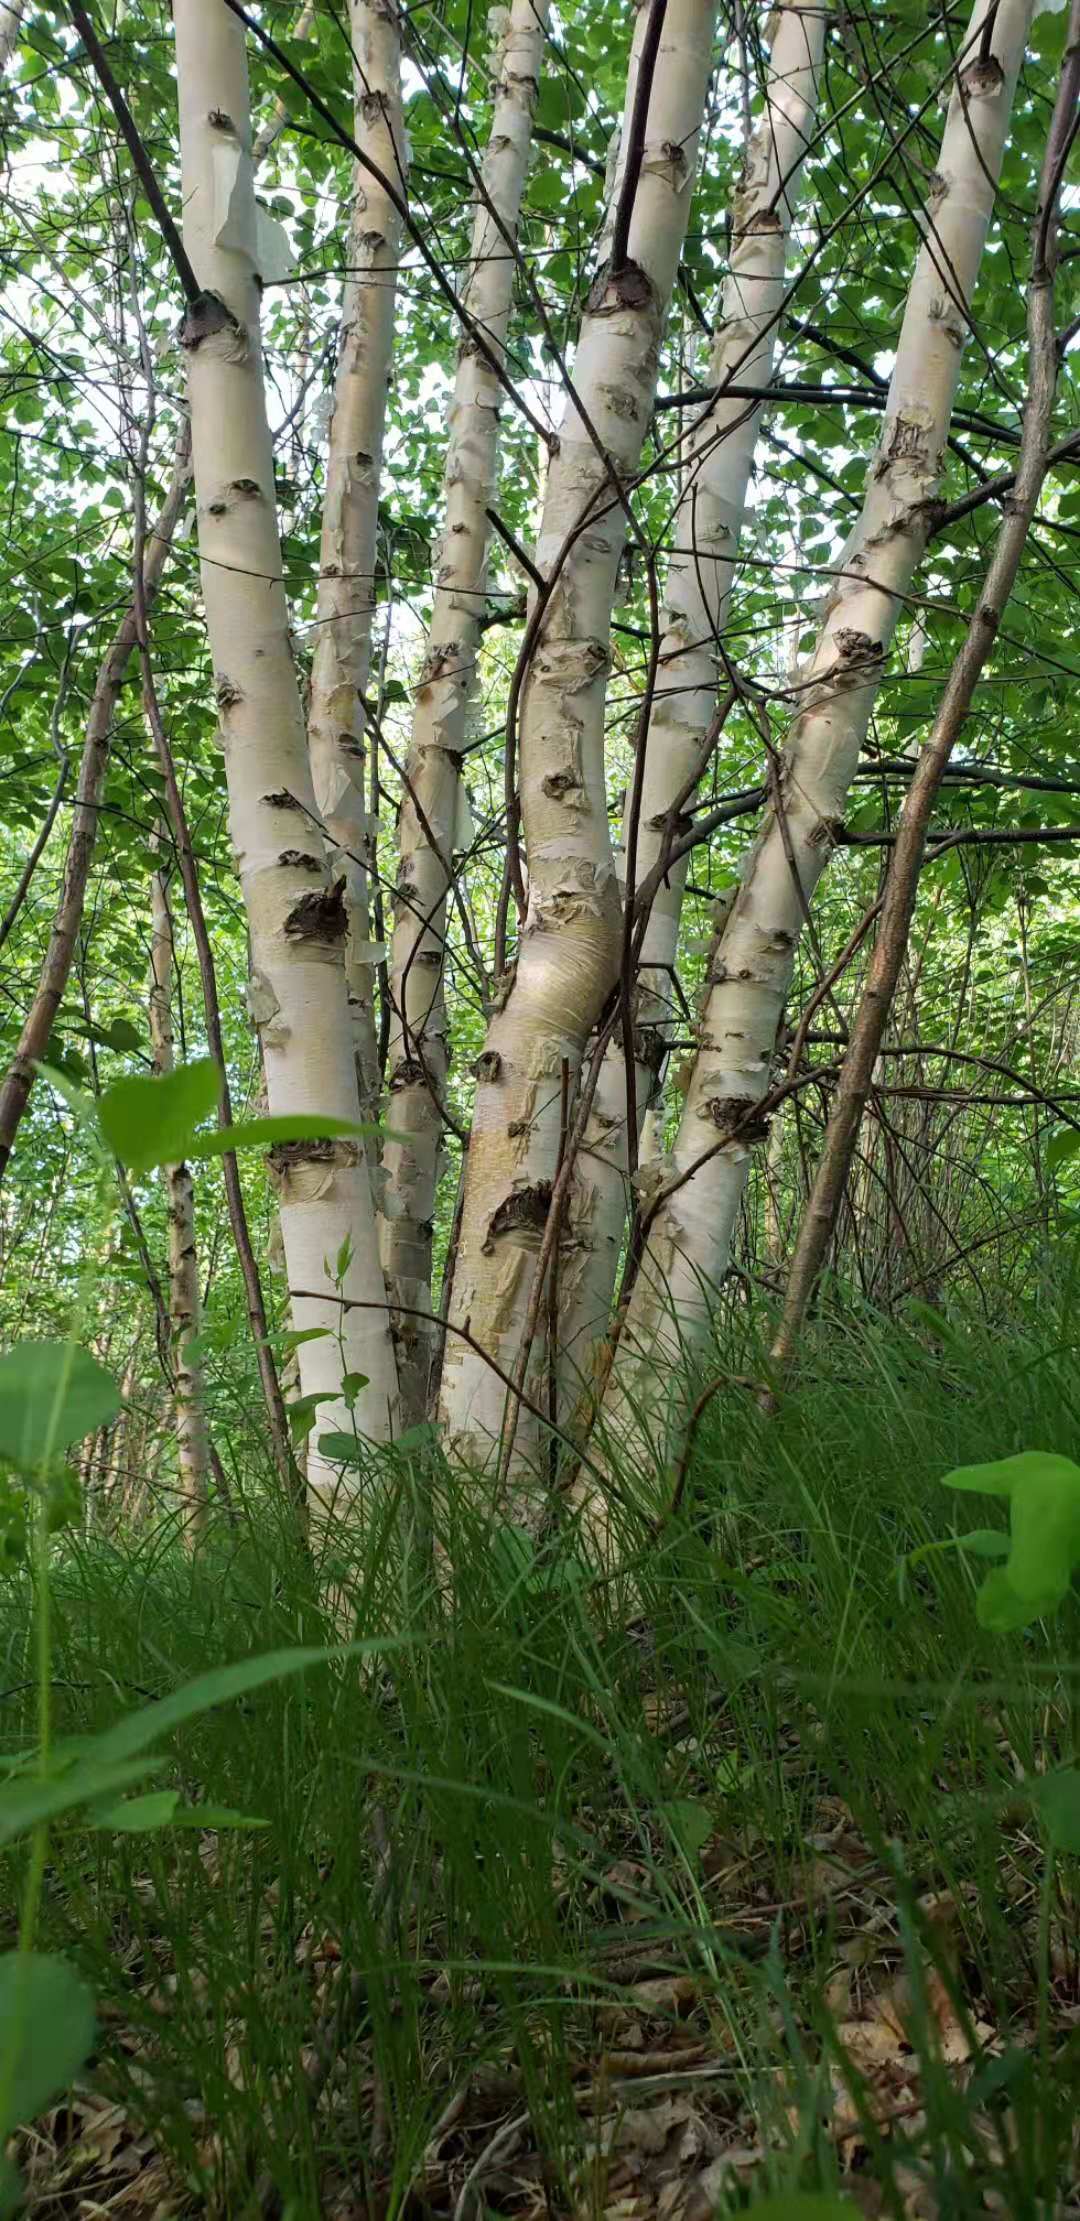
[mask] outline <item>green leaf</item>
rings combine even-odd
[[[424,1420],[417,1423],[402,1432],[390,1446],[396,1452],[410,1451],[428,1447],[439,1440],[439,1430],[433,1422]]]
[[[1042,1820],[1051,1843],[1056,1849],[1080,1855],[1080,1769],[1064,1768],[1027,1782],[1025,1786]]]
[[[92,2050],[96,2028],[92,1995],[67,1961],[58,1955],[10,1952],[0,1958],[0,2096],[4,2100],[0,2123],[0,2147],[17,2126],[29,2122],[69,2084]]]
[[[172,1823],[181,1792],[171,1789],[151,1792],[112,1804],[94,1804],[88,1816],[89,1824],[95,1828],[130,1833],[154,1832]]]
[[[127,1076],[117,1081],[98,1099],[97,1112],[101,1133],[112,1152],[134,1173],[148,1172],[161,1164],[178,1163],[194,1153],[195,1129],[219,1107],[223,1083],[220,1069],[212,1059],[202,1059],[159,1077]]]
[[[1080,1151],[1080,1132],[1074,1126],[1059,1131],[1053,1135],[1047,1145],[1046,1158],[1048,1169],[1055,1169],[1074,1158]]]
[[[24,2191],[22,2181],[16,2168],[0,2152],[0,2221],[7,2221],[7,2217],[15,2215],[24,2201]]]
[[[1002,1529],[977,1529],[956,1537],[956,1546],[977,1558],[1000,1560],[1008,1556],[1010,1545],[1008,1536]]]
[[[254,1119],[202,1134],[193,1139],[185,1154],[192,1159],[201,1160],[240,1150],[313,1139],[331,1139],[341,1137],[366,1137],[382,1130],[370,1124],[314,1115],[295,1114]]]
[[[1067,1594],[1074,1569],[1080,1565],[1080,1467],[1071,1460],[1050,1452],[1030,1451],[992,1463],[957,1469],[945,1477],[946,1486],[1010,1499],[1010,1546],[1006,1566],[991,1573],[979,1593],[976,1613],[981,1625],[997,1633],[1016,1629],[1056,1609]]]
[[[691,1862],[696,1863],[714,1831],[715,1824],[713,1815],[709,1807],[699,1800],[679,1799],[666,1804],[661,1809],[678,1844]]]
[[[295,1443],[302,1442],[309,1433],[320,1404],[325,1401],[332,1400],[330,1391],[313,1392],[296,1398],[286,1407],[291,1439]]]
[[[130,1019],[120,1017],[111,1021],[105,1029],[103,1038],[106,1044],[118,1052],[138,1052],[142,1046],[142,1037],[138,1028]]]
[[[151,1833],[167,1827],[199,1830],[208,1829],[262,1829],[269,1826],[268,1820],[244,1814],[234,1809],[206,1804],[182,1805],[179,1790],[172,1789],[148,1793],[113,1804],[93,1807],[88,1817],[90,1825],[96,1828],[124,1833]]]
[[[233,1808],[204,1803],[179,1807],[174,1816],[173,1826],[195,1830],[264,1830],[271,1825],[266,1818],[245,1814]]]
[[[357,1467],[365,1462],[364,1446],[350,1433],[332,1431],[318,1437],[318,1452],[331,1463]]]
[[[118,1415],[122,1400],[115,1382],[90,1354],[71,1341],[18,1343],[0,1359],[0,1455],[27,1472]]]
[[[20,1837],[43,1820],[49,1820],[109,1793],[129,1787],[153,1769],[153,1761],[143,1760],[114,1765],[96,1764],[78,1765],[58,1775],[19,1779],[0,1787],[0,1845]]]
[[[326,1338],[332,1333],[330,1328],[311,1328],[302,1330],[293,1329],[282,1332],[278,1338],[283,1353],[290,1353],[303,1345],[316,1339]]]

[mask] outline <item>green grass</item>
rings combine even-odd
[[[657,1543],[626,1514],[620,1580],[592,1579],[574,1532],[558,1533],[533,1565],[430,1450],[383,1464],[365,1538],[333,1537],[334,1610],[257,1474],[239,1516],[190,1558],[170,1521],[125,1538],[63,1538],[51,1584],[56,1731],[89,1733],[217,1663],[281,1647],[391,1632],[412,1638],[379,1662],[337,1661],[223,1707],[174,1735],[155,1780],[267,1821],[258,1833],[122,1835],[61,1821],[52,1832],[40,1943],[73,1955],[96,1989],[102,2029],[90,2080],[115,2093],[169,2156],[182,2191],[175,2211],[318,2216],[348,2182],[359,2213],[448,2212],[501,2122],[519,2120],[515,2169],[493,2163],[466,2212],[602,2215],[613,2207],[616,2160],[597,2151],[596,2115],[684,2099],[709,2126],[707,2194],[719,2214],[741,2211],[750,2190],[844,2186],[863,2212],[1051,2217],[1077,2193],[1077,1859],[1047,1856],[1023,1777],[1076,1757],[1077,1597],[1048,1626],[1004,1638],[979,1631],[972,1602],[984,1568],[945,1552],[899,1575],[920,1545],[1005,1513],[939,1487],[950,1466],[1040,1446],[1080,1458],[1080,1380],[1070,1287],[1033,1288],[1024,1317],[899,1325],[838,1308],[819,1324],[775,1420],[734,1389],[704,1413],[685,1500]],[[29,1584],[21,1575],[0,1589],[4,1749],[34,1742]],[[910,2047],[885,2090],[853,2038],[903,1980]],[[724,1365],[752,1377],[760,1365],[749,1327],[731,1323]],[[677,2010],[641,1999],[639,1984],[685,1975],[696,1985]],[[943,1997],[973,2051],[963,2071],[941,2057]],[[670,2062],[621,2089],[619,2061],[635,2046]],[[428,2178],[424,2154],[438,2117],[470,2085]],[[428,1578],[422,1541],[429,1515],[440,1544],[441,1579]],[[16,1904],[21,1861],[8,1856],[2,1902]],[[77,2211],[54,2200],[42,2173],[34,2211]]]

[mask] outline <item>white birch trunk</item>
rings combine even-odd
[[[247,70],[242,26],[220,0],[178,0],[175,8],[185,242],[204,294],[185,324],[202,583],[220,713],[231,831],[249,929],[252,963],[248,1006],[260,1036],[270,1113],[359,1119],[359,1103],[343,962],[346,921],[341,889],[328,873],[316,811],[284,591],[259,336],[259,293]],[[287,1145],[273,1153],[294,1328],[325,1330],[300,1348],[301,1389],[325,1397],[313,1432],[351,1428],[350,1413],[339,1395],[342,1371],[359,1372],[370,1382],[356,1406],[359,1426],[376,1440],[390,1432],[396,1396],[392,1343],[384,1311],[344,1308],[338,1297],[379,1306],[384,1300],[366,1163],[359,1142],[322,1140]],[[333,1491],[337,1475],[312,1451],[308,1476],[316,1497]],[[341,1273],[336,1262],[345,1236],[352,1252]]]
[[[21,37],[25,0],[0,0],[0,77],[5,72],[18,46]]]
[[[987,61],[977,51],[989,0],[977,0],[948,114],[920,251],[903,319],[880,442],[869,473],[863,509],[839,560],[814,653],[803,669],[804,705],[788,733],[781,777],[782,820],[773,806],[751,851],[710,978],[697,1057],[665,1184],[683,1182],[655,1214],[601,1412],[605,1428],[619,1436],[653,1413],[664,1430],[675,1385],[673,1360],[700,1347],[708,1334],[716,1287],[725,1272],[754,1142],[763,1130],[753,1111],[771,1085],[774,1052],[807,903],[830,857],[893,634],[930,528],[968,322],[968,311],[989,225],[1016,83],[1033,10],[1033,0],[1000,0]]]
[[[191,1515],[192,1539],[204,1522],[206,1514],[209,1452],[202,1367],[192,1347],[200,1328],[201,1306],[195,1224],[194,1189],[190,1167],[182,1161],[163,1167],[167,1222],[169,1343],[172,1368],[179,1487]],[[151,956],[148,1006],[151,1049],[155,1072],[163,1076],[174,1070],[174,1047],[172,985],[175,956],[173,920],[165,873],[158,869],[151,878]]]
[[[416,692],[399,827],[399,872],[394,896],[388,1065],[391,1130],[405,1138],[385,1143],[381,1239],[389,1300],[414,1311],[431,1311],[432,1236],[442,1132],[440,1105],[449,1066],[444,963],[448,897],[464,789],[461,773],[487,597],[490,527],[486,513],[496,490],[501,392],[492,365],[467,335],[459,347],[444,478],[445,510],[430,628]],[[504,357],[516,267],[510,245],[517,233],[542,62],[549,0],[515,0],[502,19],[492,62],[494,108],[481,177],[488,199],[477,199],[464,301],[470,318],[498,360]],[[394,1319],[403,1420],[408,1425],[425,1415],[433,1347],[432,1328],[403,1310]]]
[[[379,952],[370,938],[369,887],[373,845],[366,795],[366,726],[363,705],[370,675],[380,480],[402,226],[390,198],[358,163],[345,254],[347,264],[323,506],[315,645],[308,713],[308,739],[316,799],[325,829],[331,875],[343,881],[347,929],[345,961],[362,1115],[374,1121],[381,1089],[373,991]],[[404,195],[406,162],[400,76],[400,39],[396,9],[382,0],[351,0],[350,31],[353,53],[354,136],[359,146]]]
[[[725,626],[761,411],[743,398],[716,399],[700,416],[686,443],[683,492],[673,520],[673,546],[661,612],[662,644],[645,748],[634,878],[639,885],[660,856],[664,829],[674,803],[697,767],[716,705],[720,660],[717,642]],[[732,211],[730,264],[706,382],[768,386],[775,358],[786,261],[805,151],[813,132],[828,11],[783,5],[774,18],[764,108],[745,152],[742,178]],[[562,1368],[572,1401],[589,1382],[606,1333],[628,1201],[627,1077],[621,1032],[607,1049],[575,1174],[560,1268]],[[677,1009],[673,983],[688,856],[671,868],[653,903],[643,944],[635,1004],[635,1107],[638,1136],[657,1085]],[[617,868],[624,878],[633,788],[627,794]]]
[[[562,1066],[574,1077],[618,963],[620,905],[607,818],[604,723],[612,601],[627,524],[612,474],[624,482],[637,465],[653,402],[664,321],[685,235],[711,58],[715,10],[712,0],[671,0],[662,29],[624,268],[603,264],[590,290],[557,449],[551,456],[537,555],[541,576],[559,573],[546,607],[523,692],[520,717],[520,783],[530,891],[514,979],[490,1027],[480,1067],[453,1292],[453,1314],[504,1369],[512,1372],[520,1357],[539,1243],[558,1157]],[[488,1365],[451,1332],[443,1365],[441,1410],[450,1443],[476,1461],[484,1458],[500,1435],[506,1391]],[[535,1434],[522,1412],[518,1440],[519,1462],[528,1463]],[[604,452],[598,455],[585,413]]]

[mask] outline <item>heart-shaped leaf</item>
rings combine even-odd
[[[0,1454],[23,1471],[30,1471],[119,1414],[122,1400],[115,1382],[90,1354],[70,1341],[19,1342],[0,1359]]]
[[[192,1153],[197,1129],[219,1106],[223,1084],[221,1071],[215,1061],[203,1058],[159,1077],[126,1076],[115,1082],[98,1098],[97,1113],[100,1129],[109,1149],[134,1173],[145,1173],[162,1164],[181,1162]]]
[[[31,2121],[71,2080],[93,2049],[95,2018],[92,1994],[67,1961],[58,1955],[11,1952],[0,1958],[0,2089],[4,2100],[0,2126],[0,2147],[17,2126]]]
[[[1051,1842],[1056,1849],[1080,1855],[1080,1769],[1064,1768],[1027,1782],[1025,1786],[1042,1819]]]

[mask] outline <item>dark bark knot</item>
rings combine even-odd
[[[769,1129],[769,1119],[761,1114],[754,1098],[741,1096],[711,1098],[703,1107],[702,1115],[711,1121],[720,1132],[748,1143],[766,1139]]]
[[[970,99],[990,97],[999,92],[1004,84],[1004,71],[1001,63],[994,55],[976,57],[961,73],[960,82],[964,93]]]
[[[179,339],[182,347],[194,351],[206,340],[218,333],[227,332],[242,340],[244,336],[241,327],[223,300],[214,291],[204,290],[189,305],[180,328]]]
[[[221,711],[226,712],[239,705],[243,698],[240,688],[226,675],[220,675],[217,680],[215,689],[217,705]]]
[[[332,946],[344,940],[347,930],[347,915],[344,900],[345,877],[341,877],[329,887],[311,891],[300,897],[284,920],[284,932],[291,940],[310,941]]]
[[[884,648],[881,642],[862,631],[851,627],[838,627],[833,635],[840,671],[856,672],[879,667],[884,657]]]
[[[323,859],[317,855],[295,849],[287,849],[279,853],[278,862],[282,866],[300,869],[319,874],[323,868]]]
[[[267,1159],[271,1173],[279,1182],[286,1179],[291,1172],[310,1164],[353,1166],[359,1161],[359,1150],[357,1144],[346,1138],[309,1138],[309,1139],[278,1143],[269,1148]]]
[[[417,1059],[405,1057],[398,1060],[388,1077],[388,1089],[391,1094],[399,1093],[410,1087],[426,1085],[427,1075],[424,1065]]]
[[[604,263],[598,271],[590,288],[586,305],[588,313],[595,315],[613,314],[624,308],[645,309],[655,301],[655,290],[649,276],[639,264],[629,260],[618,270],[613,272],[610,261]]]
[[[489,1223],[487,1236],[482,1246],[484,1254],[491,1254],[495,1240],[505,1236],[514,1236],[514,1246],[532,1250],[538,1250],[546,1226],[551,1200],[551,1183],[546,1180],[510,1193],[496,1209]]]
[[[278,790],[264,794],[262,800],[265,805],[276,810],[284,810],[297,811],[302,807],[288,790]]]
[[[493,1083],[500,1079],[502,1068],[502,1059],[499,1053],[493,1050],[485,1050],[477,1057],[474,1067],[475,1076],[480,1082]]]

